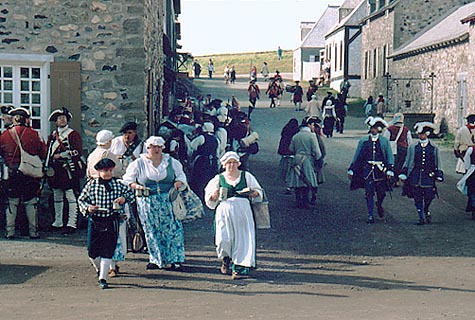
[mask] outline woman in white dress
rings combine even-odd
[[[218,258],[222,259],[221,273],[226,274],[232,273],[232,279],[239,279],[248,276],[251,268],[255,267],[255,226],[250,204],[250,199],[257,202],[262,201],[262,189],[256,179],[251,173],[239,170],[240,159],[237,153],[231,151],[226,153],[221,157],[220,161],[225,170],[224,172],[215,176],[208,184],[205,189],[205,197],[206,205],[212,209],[216,209],[215,220],[215,241]]]

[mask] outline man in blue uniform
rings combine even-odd
[[[418,225],[423,225],[431,222],[431,215],[429,211],[430,204],[437,194],[436,181],[443,181],[443,173],[440,169],[441,165],[439,151],[438,147],[431,142],[428,138],[435,128],[434,124],[430,122],[420,122],[415,124],[414,128],[418,135],[419,141],[413,144],[409,147],[403,169],[399,177],[404,182],[403,195],[414,199],[415,204],[419,218]]]
[[[360,188],[365,188],[365,195],[368,212],[368,217],[367,224],[374,224],[374,195],[376,194],[377,198],[376,203],[377,211],[380,218],[384,218],[384,211],[382,204],[386,194],[390,187],[389,180],[394,174],[392,170],[394,163],[394,159],[388,139],[381,135],[382,130],[388,126],[387,122],[381,118],[377,117],[370,117],[364,122],[370,127],[369,136],[362,138],[359,142],[352,162],[348,170],[348,175],[351,181],[350,187],[351,191]]]

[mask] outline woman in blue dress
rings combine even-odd
[[[149,253],[149,262],[146,268],[149,270],[153,269],[166,268],[173,270],[182,270],[182,264],[185,260],[184,239],[184,232],[182,222],[177,220],[172,210],[172,205],[169,198],[169,193],[172,188],[178,189],[187,182],[181,163],[169,155],[162,152],[165,142],[162,137],[152,136],[144,142],[148,152],[142,155],[128,166],[123,179],[131,188],[137,190],[137,204],[139,217],[143,226]]]

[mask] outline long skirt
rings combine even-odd
[[[324,119],[324,123],[323,132],[327,137],[330,136],[332,136],[335,122],[335,118],[331,117],[325,117]]]
[[[137,202],[139,217],[141,221],[147,242],[147,246],[149,253],[149,262],[158,265],[161,269],[172,263],[183,263],[185,259],[184,236],[184,231],[182,223],[175,218],[167,192],[143,197],[137,198]]]
[[[253,216],[250,205],[249,200],[244,198],[232,197],[225,201],[221,202],[216,209],[215,222],[216,228],[215,241],[218,258],[230,257],[234,265],[246,267],[255,267],[255,255],[256,251],[255,244],[255,228]]]
[[[293,157],[285,155],[281,157],[281,158],[279,166],[279,181],[283,181],[284,182],[286,187],[289,187],[289,176],[291,168],[291,164],[293,159]]]

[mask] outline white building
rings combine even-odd
[[[319,78],[323,63],[324,62],[322,52],[325,47],[325,35],[338,21],[338,6],[333,6],[329,5],[320,18],[313,26],[311,30],[306,34],[298,48],[294,50],[293,57],[293,74],[294,80],[309,80],[313,78]],[[307,25],[301,25],[301,28],[307,27]],[[307,33],[301,31],[301,35]]]
[[[355,97],[361,97],[361,70],[362,52],[361,29],[359,23],[366,15],[367,8],[365,0],[346,0],[339,9],[339,21],[325,36],[325,59],[329,59],[331,66],[331,70],[330,87],[337,91],[340,91],[340,85],[344,78],[348,76],[351,86],[349,95]]]

